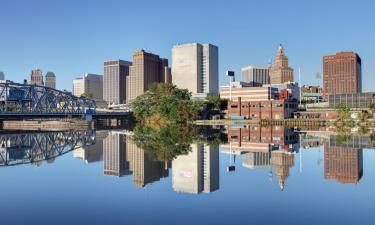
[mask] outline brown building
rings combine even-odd
[[[361,63],[361,59],[356,53],[352,52],[340,52],[333,55],[323,56],[323,94],[325,97],[330,94],[361,93],[362,91],[362,80]]]
[[[250,126],[245,126],[242,128],[227,128],[228,142],[231,144],[222,144],[221,147],[223,150],[227,150],[231,148],[231,151],[250,152],[269,152],[271,145],[280,147],[279,149],[285,150],[289,150],[290,145],[296,144],[298,141],[298,135],[290,129],[277,126],[272,127]]]
[[[281,119],[290,118],[294,115],[292,114],[297,111],[298,103],[295,99],[279,99],[275,100],[255,101],[242,101],[240,96],[236,101],[232,101],[228,103],[227,117],[242,116],[246,119],[259,119],[257,120],[266,119]]]
[[[161,58],[157,55],[150,53],[146,52],[142,49],[136,51],[133,55],[133,61],[130,67],[129,72],[129,76],[126,77],[126,86],[127,84],[126,92],[126,96],[127,102],[131,102],[135,100],[136,97],[142,94],[147,91],[151,83],[171,82],[171,74],[170,69],[168,66],[168,60]]]
[[[36,70],[32,70],[30,76],[30,83],[31,85],[35,85],[44,86],[42,71],[39,69],[34,69]]]
[[[362,149],[347,147],[336,146],[329,143],[324,143],[324,175],[325,179],[334,179],[339,182],[344,183],[350,183],[354,184],[358,183],[361,178],[363,174],[363,156]]]
[[[126,158],[128,159],[130,171],[132,171],[133,175],[133,180],[134,184],[138,187],[144,187],[148,184],[160,180],[161,178],[168,177],[169,173],[168,171],[170,163],[166,162],[162,162],[151,159],[149,154],[146,153],[143,149],[139,148],[128,135],[126,138],[126,147],[127,151],[126,154]]]
[[[288,59],[285,54],[282,45],[280,45],[278,49],[278,51],[273,64],[270,71],[270,78],[271,84],[280,84],[288,82],[292,82],[294,81],[293,70],[288,64]]]

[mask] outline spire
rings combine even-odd
[[[284,55],[283,47],[281,43],[280,42],[278,49],[278,55]]]

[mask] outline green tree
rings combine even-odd
[[[179,89],[175,86],[171,84],[158,83],[154,83],[149,86],[149,90],[145,93],[137,97],[133,103],[134,115],[137,121],[143,121],[148,118],[154,117],[160,119],[168,121],[179,122],[184,122],[193,120],[197,115],[199,111],[199,107],[191,98],[191,94],[188,90],[184,89]]]
[[[219,95],[214,95],[212,96],[208,96],[207,98],[207,102],[208,106],[215,110],[222,110],[226,108],[227,106],[228,101],[225,99],[221,99]]]

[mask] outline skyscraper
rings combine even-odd
[[[126,104],[126,77],[129,73],[129,67],[131,64],[131,62],[120,60],[113,60],[104,62],[104,68],[103,91],[103,99],[109,104]]]
[[[293,70],[288,64],[288,59],[285,54],[282,45],[280,44],[278,51],[273,64],[270,71],[270,80],[271,84],[280,84],[288,82],[292,82],[294,81]]]
[[[184,192],[194,194],[198,194],[202,192],[209,193],[219,189],[219,153],[218,148],[215,148],[208,145],[200,144],[191,144],[192,151],[185,155],[181,155],[172,161],[172,185],[174,190],[178,192]]]
[[[169,82],[170,70],[168,67],[168,60],[161,58],[157,55],[149,53],[142,49],[136,51],[133,55],[133,61],[130,67],[129,72],[129,76],[126,77],[126,96],[127,102],[131,102],[135,100],[135,98],[143,93],[148,90],[150,84],[152,83]]]
[[[30,82],[28,82],[32,85],[37,85],[42,86],[44,85],[42,71],[39,69],[34,69],[36,70],[32,70],[30,76]]]
[[[245,67],[241,69],[242,75],[242,81],[250,83],[252,83],[253,86],[261,86],[264,84],[270,84],[270,77],[269,72],[270,68],[269,67],[249,66],[250,67]]]
[[[79,97],[84,93],[88,94],[92,94],[94,99],[98,100],[102,100],[103,98],[103,76],[101,75],[91,74],[87,73],[82,77],[80,77],[73,80],[73,95]]]
[[[358,93],[362,93],[362,81],[361,58],[356,53],[352,52],[340,52],[333,55],[323,56],[323,95],[335,94]]]
[[[191,44],[175,45],[172,49],[172,83],[176,85],[178,88],[187,89],[192,92],[193,96],[202,97],[209,95],[218,94],[218,47],[211,44],[205,44],[193,43]]]
[[[49,72],[46,73],[45,78],[45,86],[51,88],[56,89],[56,77],[54,73],[49,71]]]

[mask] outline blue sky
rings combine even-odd
[[[291,65],[297,73],[299,66],[302,70],[302,83],[318,84],[315,78],[316,72],[321,72],[322,56],[340,51],[355,51],[361,56],[363,65],[363,87],[365,91],[375,91],[373,84],[375,80],[375,15],[373,11],[375,4],[372,0],[345,0],[283,1],[259,0],[205,1],[201,0],[181,1],[149,1],[83,0],[79,1],[67,0],[62,1],[46,0],[14,0],[10,1],[0,0],[0,71],[4,71],[8,79],[20,82],[28,77],[31,69],[40,67],[44,72],[54,71],[57,76],[58,88],[71,90],[72,79],[86,72],[103,74],[103,60],[118,59],[131,60],[132,54],[138,47],[170,59],[172,45],[179,43],[191,42],[212,43],[219,46],[220,78],[221,85],[228,81],[223,72],[228,69],[235,70],[240,78],[240,68],[249,65],[264,65],[275,56],[279,43],[283,44]]]

